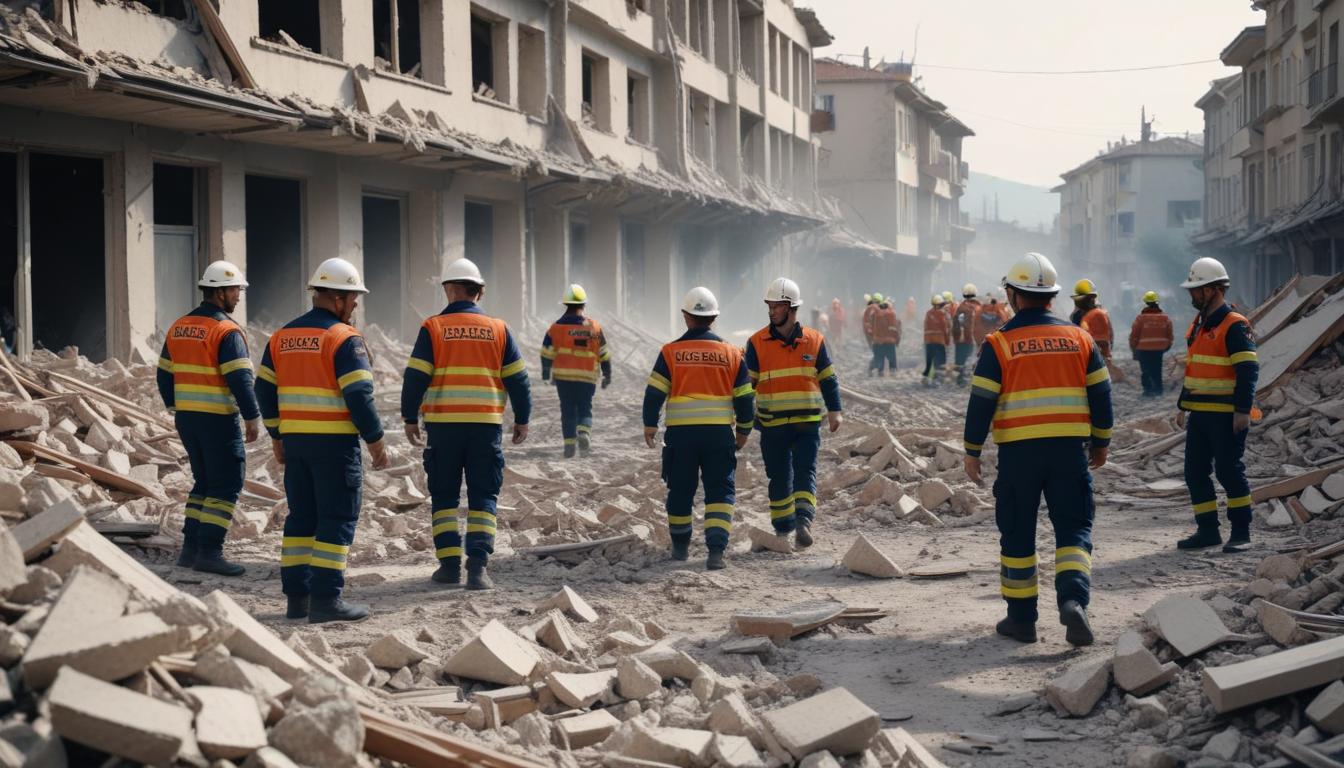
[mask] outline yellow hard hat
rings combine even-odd
[[[571,284],[565,293],[561,303],[565,305],[581,305],[587,303],[587,297],[585,289],[579,284]]]
[[[954,297],[951,291],[945,291],[941,294],[945,302],[953,302]]]
[[[1159,298],[1158,294],[1154,291],[1147,291],[1143,296],[1143,302],[1150,304],[1154,304],[1158,302]]]
[[[1098,292],[1094,283],[1088,279],[1081,279],[1075,285],[1074,292],[1072,298],[1076,299],[1086,296],[1096,296]]]
[[[879,293],[873,293],[871,297],[874,302],[881,303],[884,301],[883,295]]]

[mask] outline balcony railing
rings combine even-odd
[[[1338,62],[1331,62],[1312,73],[1308,80],[1307,95],[1307,103],[1309,107],[1315,107],[1326,101],[1334,98],[1338,93]]]

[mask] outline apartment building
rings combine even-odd
[[[1344,209],[1340,160],[1344,147],[1344,99],[1339,87],[1340,30],[1344,6],[1323,0],[1261,0],[1252,5],[1265,12],[1265,24],[1243,29],[1219,54],[1224,64],[1241,69],[1231,82],[1217,80],[1195,105],[1204,111],[1206,136],[1214,137],[1218,146],[1205,163],[1205,184],[1212,212],[1208,225],[1191,239],[1197,251],[1223,260],[1232,275],[1236,299],[1253,306],[1296,273],[1334,274],[1344,270]]]
[[[266,325],[281,322],[304,308],[306,275],[323,258],[339,255],[361,266],[372,289],[359,319],[405,339],[443,303],[436,276],[444,263],[465,255],[480,263],[488,281],[486,308],[516,323],[533,314],[550,315],[565,284],[584,281],[596,311],[670,332],[682,292],[700,281],[716,287],[731,317],[744,294],[754,299],[742,312],[755,321],[764,275],[789,267],[798,236],[823,222],[816,189],[816,141],[811,132],[812,49],[831,41],[814,14],[785,0],[359,0],[5,0],[0,3],[0,314],[6,339],[19,353],[74,344],[91,357],[154,356],[153,337],[195,301],[194,277],[208,260],[226,258],[244,266],[252,284],[237,315]]]
[[[851,281],[858,291],[865,285],[920,297],[921,303],[932,289],[934,272],[947,284],[963,282],[966,247],[975,235],[968,216],[959,209],[970,167],[962,158],[963,141],[975,133],[917,85],[911,63],[886,64],[876,67],[820,58],[816,63],[817,111],[814,124],[821,144],[818,185],[823,194],[835,200],[847,235],[836,239],[834,251],[853,255],[856,268],[834,275]]]
[[[1142,122],[1138,142],[1123,138],[1095,157],[1060,175],[1064,182],[1051,190],[1060,195],[1059,250],[1062,278],[1069,282],[1086,277],[1099,283],[1106,303],[1134,305],[1142,293],[1167,281],[1170,264],[1160,263],[1161,256],[1187,250],[1187,238],[1202,227],[1204,178],[1199,166],[1205,152],[1198,142],[1182,137],[1155,137],[1149,122]],[[1172,264],[1185,258],[1177,256]]]

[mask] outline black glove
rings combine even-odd
[[[602,378],[601,385],[601,389],[606,389],[611,383],[611,379],[610,375]]]

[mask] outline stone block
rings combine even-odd
[[[891,487],[898,485],[893,481],[882,474],[875,474],[867,481],[861,489],[857,497],[856,503],[861,506],[869,506],[879,503],[892,492]]]
[[[1259,624],[1274,641],[1285,646],[1297,645],[1309,640],[1310,636],[1300,627],[1296,619],[1282,607],[1258,598],[1251,602]]]
[[[716,768],[764,768],[765,764],[760,754],[747,738],[738,736],[715,734],[710,746],[709,757]]]
[[[310,664],[272,632],[257,621],[224,592],[217,590],[206,596],[204,602],[218,621],[225,627],[234,627],[225,644],[229,651],[236,656],[268,668],[284,680],[292,682],[300,673],[311,668]]]
[[[153,614],[143,613],[87,625],[78,632],[53,633],[50,629],[50,619],[21,661],[25,681],[29,687],[40,690],[50,684],[62,667],[68,667],[101,680],[119,680],[145,669],[160,656],[177,652],[182,644],[177,629],[169,626]]]
[[[333,768],[355,768],[359,763],[364,741],[365,729],[356,705],[345,699],[334,699],[313,707],[294,707],[270,730],[269,743],[295,761],[307,766],[329,766]]]
[[[195,701],[198,708],[195,720],[196,741],[206,757],[215,760],[234,760],[242,758],[267,745],[267,736],[264,724],[253,697],[244,691],[212,686],[197,686],[186,689],[186,694]]]
[[[10,626],[0,624],[0,667],[7,668],[14,666],[21,658],[31,644],[30,637]]]
[[[122,758],[151,765],[170,765],[185,745],[191,743],[193,713],[185,707],[165,702],[89,676],[73,669],[60,670],[47,695],[52,728],[64,738]]]
[[[1344,499],[1344,469],[1334,473],[1323,482],[1321,486],[1323,493],[1331,499],[1336,501]]]
[[[1188,657],[1235,637],[1226,627],[1213,609],[1201,600],[1181,595],[1173,595],[1164,598],[1152,606],[1144,615],[1146,621],[1183,657]]]
[[[601,645],[602,653],[613,651],[618,654],[627,654],[636,653],[650,649],[655,645],[653,641],[624,630],[608,633],[603,639]]]
[[[28,579],[23,551],[3,520],[0,520],[0,599],[6,598],[15,590],[24,584]]]
[[[562,744],[568,744],[570,749],[579,749],[600,743],[605,740],[620,726],[620,722],[608,710],[601,709],[573,717],[564,718],[554,721],[553,725]]]
[[[617,662],[617,693],[626,699],[641,700],[662,690],[662,677],[645,663],[633,656],[621,657]]]
[[[1334,502],[1314,486],[1309,486],[1303,490],[1298,500],[1307,511],[1314,515],[1320,515],[1333,506]]]
[[[898,578],[904,575],[902,569],[864,535],[860,533],[842,560],[842,564],[852,573],[881,578]]]
[[[1048,682],[1045,688],[1045,697],[1058,714],[1065,716],[1086,717],[1106,691],[1110,681],[1111,671],[1111,659],[1096,659],[1078,663],[1066,670],[1064,674]]]
[[[241,768],[299,768],[301,767],[282,752],[270,746],[265,746],[252,754],[243,762]]]
[[[566,584],[555,594],[538,604],[534,610],[538,614],[554,609],[560,610],[576,621],[587,623],[595,622],[598,618],[597,612],[574,590]]]
[[[697,662],[683,651],[666,647],[656,647],[635,655],[639,660],[647,665],[658,674],[665,681],[675,679],[679,679],[688,683],[694,680],[700,673],[700,668]]]
[[[370,660],[362,654],[354,654],[346,658],[340,670],[348,677],[357,684],[367,686],[373,678],[376,668]]]
[[[1151,728],[1165,722],[1168,718],[1168,712],[1166,708],[1156,696],[1150,696],[1139,698],[1132,695],[1126,695],[1126,706],[1134,715],[1140,728]]]
[[[541,659],[535,647],[526,641],[497,620],[491,620],[473,639],[448,659],[444,666],[445,673],[464,678],[496,683],[502,685],[517,685],[525,682]]]
[[[691,768],[706,766],[712,761],[709,753],[714,734],[709,731],[680,728],[657,727],[635,729],[633,737],[620,754],[626,757]]]
[[[60,588],[64,582],[58,574],[42,565],[35,564],[27,566],[25,581],[11,592],[8,599],[11,603],[28,604],[39,602],[46,598],[50,593]]]
[[[1256,569],[1256,576],[1274,581],[1282,581],[1291,582],[1295,580],[1301,575],[1302,569],[1301,565],[1296,558],[1287,554],[1276,554],[1266,558],[1259,563]]]
[[[1344,733],[1344,681],[1337,680],[1324,688],[1313,700],[1306,709],[1305,714],[1310,721],[1323,731],[1333,734]]]
[[[898,516],[903,519],[913,514],[917,511],[921,509],[919,502],[912,497],[902,494],[897,500],[894,505]]]
[[[557,609],[552,609],[546,614],[546,618],[536,630],[536,640],[562,656],[569,656],[577,651],[588,649],[588,644],[575,631],[563,612]]]
[[[1179,671],[1179,667],[1173,661],[1163,665],[1152,652],[1146,648],[1141,635],[1134,631],[1126,631],[1117,640],[1113,657],[1113,672],[1116,684],[1123,690],[1142,697],[1170,682]]]
[[[1231,726],[1217,734],[1208,741],[1200,751],[1201,755],[1208,756],[1229,763],[1234,761],[1241,747],[1242,735],[1235,726]]]
[[[262,704],[273,699],[279,699],[291,691],[292,686],[268,668],[228,654],[222,650],[213,649],[197,656],[193,676],[209,685],[240,690],[250,694]]]
[[[751,544],[751,551],[770,551],[790,555],[793,551],[791,537],[776,534],[773,530],[768,531],[749,524],[746,524],[738,527],[745,531]]]
[[[826,750],[838,755],[849,755],[863,751],[879,731],[881,724],[878,714],[844,688],[834,688],[783,708],[764,713],[763,719],[783,747],[798,760],[818,750]]]
[[[613,687],[617,679],[618,670],[612,669],[589,673],[573,673],[553,672],[547,675],[546,682],[548,687],[558,700],[573,708],[586,709],[604,697]]]
[[[382,637],[369,646],[365,653],[366,657],[377,667],[389,670],[395,670],[415,664],[428,658],[429,654],[422,649],[408,630],[399,630]]]
[[[933,479],[925,482],[920,485],[917,491],[918,500],[925,509],[932,510],[952,498],[953,493],[950,487],[942,480]]]
[[[711,706],[706,724],[714,733],[745,737],[755,746],[763,748],[762,723],[740,693],[729,693]]]
[[[14,400],[10,401],[0,402],[0,433],[9,432],[35,432],[47,430],[49,424],[49,413],[47,408],[42,405],[30,402]]]

